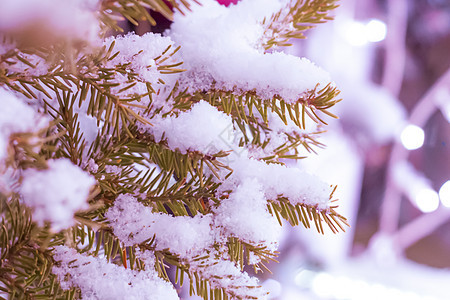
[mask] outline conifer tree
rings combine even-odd
[[[307,29],[331,19],[330,13],[336,6],[336,0],[243,0],[227,7],[212,0],[16,0],[0,1],[0,299],[178,299],[176,287],[187,283],[191,293],[207,299],[264,299],[267,295],[254,276],[243,270],[248,265],[257,273],[267,271],[266,263],[276,259],[279,234],[283,220],[306,228],[315,227],[319,233],[343,231],[347,220],[337,212],[333,193],[335,188],[291,164],[322,145],[318,139],[328,119],[336,117],[328,110],[338,102],[338,91],[328,74],[308,60],[283,53],[293,38],[303,38]],[[174,22],[164,35],[149,33],[139,36],[133,33],[111,34],[121,30],[118,21],[127,20],[133,24],[147,21],[154,25],[154,12]],[[169,281],[168,268],[173,269],[176,277]]]

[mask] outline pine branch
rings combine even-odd
[[[176,267],[175,284],[183,285],[185,274],[189,280],[189,294],[199,296],[206,300],[237,299],[259,299],[254,295],[260,293],[260,286],[252,285],[246,286],[238,285],[238,283],[233,283],[235,279],[235,275],[231,274],[219,276],[211,276],[205,271],[224,260],[211,253],[203,256],[194,257],[191,262],[183,261],[176,257],[165,251],[155,251],[156,261],[156,269],[161,277],[168,278],[167,273],[168,264]],[[220,281],[224,280],[229,283],[227,287],[218,288],[215,286],[221,286]],[[247,295],[243,295],[240,291],[244,289],[251,291]]]
[[[182,95],[175,99],[174,110],[186,110],[194,103],[203,100],[208,102],[233,118],[234,128],[240,130],[243,136],[239,143],[240,147],[252,145],[255,147],[265,149],[270,141],[270,134],[269,113],[273,113],[285,124],[292,121],[300,130],[306,130],[306,117],[320,125],[327,124],[323,116],[338,118],[328,110],[341,100],[337,98],[339,92],[336,87],[328,85],[320,90],[315,89],[300,97],[295,104],[288,103],[276,96],[269,100],[262,99],[253,92],[241,93],[236,96],[236,92],[212,89],[208,91],[199,91],[191,95]],[[274,152],[263,158],[266,162],[280,163],[280,159],[299,159],[304,157],[299,155],[298,146],[302,146],[309,152],[315,152],[314,147],[324,147],[314,136],[321,134],[323,130],[311,133],[293,134],[285,133],[287,141],[283,144],[274,146]]]
[[[56,276],[51,273],[53,262],[51,254],[48,248],[61,243],[62,236],[50,233],[48,228],[40,228],[33,224],[31,218],[31,211],[19,202],[14,194],[11,199],[7,199],[5,195],[0,193],[0,205],[2,217],[1,221],[0,236],[1,246],[0,251],[1,255],[0,264],[0,281],[3,285],[0,290],[8,294],[11,299],[33,299],[45,297],[73,299],[75,296],[74,290],[64,291],[60,288]]]
[[[330,230],[334,233],[341,231],[345,232],[345,228],[344,225],[349,227],[349,225],[346,218],[336,212],[335,209],[338,206],[333,206],[327,209],[321,209],[316,206],[312,206],[307,204],[298,204],[294,205],[290,203],[288,199],[284,197],[280,197],[275,200],[269,200],[268,209],[270,213],[276,217],[280,225],[282,225],[282,218],[288,221],[292,226],[296,226],[301,223],[305,228],[310,228],[313,222],[318,232],[324,235],[323,222],[328,226]],[[336,187],[329,198],[331,199]],[[334,202],[335,200],[330,200]]]
[[[7,65],[5,69],[0,69],[0,82],[31,99],[36,98],[41,94],[50,99],[54,98],[57,93],[70,91],[74,88],[78,89],[77,95],[79,107],[83,101],[89,101],[87,114],[106,122],[109,126],[103,126],[103,135],[107,129],[112,129],[116,136],[120,136],[120,124],[130,134],[128,128],[136,121],[146,124],[151,124],[142,114],[148,113],[152,105],[152,94],[157,93],[156,88],[141,78],[138,73],[130,67],[130,64],[118,64],[114,68],[106,67],[107,62],[112,60],[120,53],[114,50],[114,41],[107,50],[105,47],[91,54],[79,56],[75,63],[72,56],[62,55],[57,47],[40,50],[44,53],[48,51],[47,55],[42,54],[43,58],[48,61],[54,60],[48,73],[44,75],[35,76],[9,71]],[[154,58],[155,66],[160,74],[172,74],[184,71],[179,68],[181,62],[173,63],[168,61],[180,48],[173,49],[169,46],[158,56]],[[10,66],[14,66],[19,61],[27,65],[32,69],[35,67],[30,61],[24,58],[20,51],[12,50],[0,58]],[[146,93],[140,94],[127,92],[137,84],[143,84],[146,88]],[[141,105],[135,103],[148,96],[150,101],[148,105]],[[167,99],[178,96],[176,84]],[[116,74],[124,74],[128,79],[124,82],[118,80]],[[164,81],[159,78],[159,83],[165,85]],[[53,55],[57,57],[50,59]]]
[[[276,95],[271,99],[262,99],[256,95],[255,91],[243,92],[216,90],[214,87],[207,91],[199,91],[191,96],[184,97],[178,100],[173,106],[179,109],[189,103],[194,103],[203,100],[207,101],[212,105],[229,115],[242,122],[249,123],[258,123],[260,118],[264,124],[268,125],[268,112],[274,112],[286,125],[288,116],[300,129],[306,129],[306,116],[317,123],[328,124],[319,116],[319,112],[335,118],[338,118],[328,110],[341,100],[336,98],[340,92],[337,88],[330,84],[318,91],[318,86],[313,90],[309,91],[303,95],[294,103],[288,103],[280,97]]]
[[[100,11],[100,19],[106,28],[110,28],[116,31],[122,32],[124,30],[117,23],[118,15],[126,19],[134,25],[138,25],[142,21],[148,21],[153,26],[157,25],[149,10],[162,14],[166,19],[173,20],[173,13],[172,8],[182,13],[186,10],[190,10],[191,1],[181,0],[169,0],[170,6],[165,1],[161,0],[104,0],[102,3],[102,7]],[[192,0],[193,3],[200,4],[197,0]]]
[[[306,130],[306,117],[319,124],[325,124],[324,115],[335,117],[329,110],[337,101],[338,90],[330,84],[323,88],[316,87],[299,96],[297,101],[290,102],[278,95],[265,100],[254,90],[223,90],[213,87],[190,95],[171,79],[166,82],[167,75],[183,72],[177,48],[169,38],[160,38],[152,47],[159,42],[163,44],[152,53],[140,48],[134,54],[127,43],[134,38],[116,38],[117,45],[109,39],[103,42],[110,46],[96,47],[75,38],[52,39],[50,43],[26,43],[9,35],[3,37],[3,45],[18,44],[0,55],[0,85],[22,94],[36,104],[42,104],[45,113],[54,120],[49,127],[37,132],[14,132],[7,135],[10,140],[8,158],[4,165],[17,172],[13,188],[19,192],[26,168],[46,169],[48,159],[68,158],[96,179],[96,185],[86,198],[89,208],[72,214],[75,225],[53,234],[50,222],[41,227],[32,222],[31,213],[19,200],[19,194],[0,195],[1,229],[0,290],[9,293],[10,298],[59,298],[72,299],[82,297],[82,285],[63,292],[51,269],[61,263],[53,260],[59,246],[65,245],[87,255],[76,257],[104,256],[108,261],[125,269],[148,271],[147,261],[138,256],[149,250],[155,257],[155,269],[161,278],[169,279],[167,269],[172,266],[177,269],[176,282],[183,283],[183,274],[188,276],[191,294],[199,295],[205,299],[258,299],[265,296],[254,279],[243,272],[244,266],[252,266],[256,272],[268,269],[266,263],[275,260],[277,253],[263,241],[253,243],[228,233],[218,217],[228,192],[242,188],[244,179],[234,175],[226,159],[231,151],[193,151],[189,144],[184,151],[170,143],[170,129],[157,139],[149,128],[163,118],[174,118],[188,111],[196,103],[204,100],[231,117],[235,130],[243,134],[238,146],[250,150],[258,149],[265,154],[257,158],[267,163],[281,163],[280,159],[300,159],[299,145],[310,151],[323,145],[314,138],[321,132],[273,131],[269,122],[275,118],[290,126],[293,122],[299,130]],[[107,214],[117,208],[123,195],[129,196],[141,211],[170,222],[182,221],[197,228],[214,230],[214,236],[204,242],[205,249],[184,250],[165,240],[147,224],[151,236],[146,240],[133,240],[133,232],[121,234]],[[288,11],[281,11],[265,22],[265,50],[277,45],[287,45],[289,38],[302,38],[305,30],[330,18],[327,12],[336,6],[334,0],[290,1]],[[319,232],[323,233],[323,221],[334,232],[345,229],[346,219],[334,211],[335,206],[325,209],[305,204],[292,204],[280,194],[277,199],[268,199],[268,211],[282,223],[282,217],[294,225],[302,224],[309,228],[313,222]],[[104,0],[99,2],[98,16],[106,29],[120,30],[117,24],[119,17],[135,24],[145,20],[155,25],[151,12],[158,12],[170,20],[173,14],[171,7],[162,0]],[[175,11],[188,12],[192,0],[168,0]],[[94,138],[85,131],[82,118],[93,121]],[[251,185],[245,188],[261,187],[263,179],[250,177]],[[265,197],[262,192],[256,197],[265,212]],[[275,134],[283,136],[282,142],[276,143]],[[70,260],[63,262],[71,265],[69,252],[62,252]],[[221,184],[231,189],[222,194]],[[146,77],[139,72],[143,69],[151,74]],[[146,53],[142,61],[134,59]]]
[[[337,2],[339,0],[291,0],[287,6],[271,16],[272,18],[263,20],[263,25],[266,26],[264,37],[265,39],[263,45],[266,51],[275,46],[290,46],[289,41],[293,38],[301,39],[305,38],[304,32],[309,29],[314,28],[317,24],[326,22],[333,19],[333,17],[329,15],[331,11],[338,7]]]
[[[240,240],[234,237],[230,237],[227,242],[228,250],[231,260],[235,262],[239,265],[242,271],[246,265],[251,265],[253,268],[256,275],[260,271],[264,272],[265,271],[271,273],[266,265],[270,262],[278,262],[276,259],[278,255],[278,252],[274,252],[267,250],[267,246],[255,245],[250,244]],[[258,260],[255,262],[254,256]]]

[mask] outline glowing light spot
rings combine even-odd
[[[439,192],[439,197],[442,204],[447,207],[450,207],[450,180],[448,180],[440,187]]]
[[[370,42],[378,42],[384,40],[386,37],[387,31],[387,27],[385,23],[381,21],[376,19],[373,19],[368,22],[366,26],[367,40]]]
[[[321,272],[321,273],[317,274],[312,283],[312,291],[317,295],[324,298],[329,297],[333,295],[334,285],[334,277],[329,274]]]
[[[403,145],[406,149],[410,150],[414,150],[419,148],[423,146],[425,138],[425,135],[423,129],[415,125],[408,125],[402,132],[400,138]]]
[[[437,192],[432,189],[428,188],[425,188],[420,190],[415,194],[414,199],[416,205],[417,205],[418,209],[425,213],[429,213],[435,211],[439,206],[439,196]]]
[[[347,23],[346,23],[344,27],[343,28],[343,33],[345,38],[348,42],[349,43],[354,46],[362,46],[368,43],[368,40],[366,34],[366,27],[363,23],[355,21]]]
[[[387,31],[387,27],[385,23],[377,19],[373,19],[367,22],[350,21],[343,24],[342,29],[342,33],[347,42],[354,46],[363,46],[371,42],[378,42],[384,40],[386,37]]]

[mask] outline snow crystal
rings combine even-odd
[[[94,174],[98,172],[99,167],[97,163],[96,163],[94,159],[90,158],[87,163],[85,163],[83,167],[87,169],[90,173],[94,173]]]
[[[38,222],[39,225],[43,225],[45,221],[51,222],[53,229],[57,231],[72,226],[74,223],[73,217],[75,212],[88,207],[86,201],[88,197],[90,188],[95,184],[94,178],[81,170],[78,166],[75,166],[69,159],[60,159],[58,160],[48,160],[48,169],[42,170],[28,169],[23,172],[23,181],[20,190],[24,203],[34,209],[33,216],[33,220]]]
[[[153,213],[152,209],[141,204],[131,195],[122,195],[117,198],[113,207],[108,210],[106,216],[114,230],[114,234],[127,246],[138,244],[155,236],[157,250],[169,249],[173,253],[178,254],[182,257],[191,257],[197,254],[196,251],[202,250],[211,246],[215,240],[211,229],[212,215],[196,215],[195,217],[181,216],[174,217],[166,214],[158,213]]]
[[[253,244],[258,244],[267,246],[269,250],[275,251],[277,247],[277,243],[281,232],[281,228],[276,219],[268,212],[266,199],[264,197],[263,186],[254,178],[246,179],[230,194],[228,199],[222,200],[220,205],[214,212],[216,216],[214,220],[215,225],[224,228],[228,234],[237,237],[246,242]]]
[[[44,128],[48,125],[49,119],[39,114],[31,107],[11,93],[0,87],[0,100],[2,104],[2,109],[0,109],[0,161],[4,160],[7,155],[7,149],[9,142],[9,136],[14,133],[29,132],[34,132]]]
[[[65,246],[56,246],[54,252],[54,258],[57,263],[53,267],[52,272],[57,275],[62,288],[66,290],[77,286],[81,291],[82,299],[130,299],[139,300],[143,299],[162,300],[166,300],[179,299],[177,293],[172,285],[168,282],[159,277],[154,269],[148,268],[144,271],[138,271],[125,268],[108,262],[103,258],[89,256],[77,253],[75,249],[72,249]]]
[[[99,23],[95,15],[94,10],[97,5],[97,0],[21,0],[16,0],[12,1],[0,1],[0,30],[8,32],[13,31],[26,30],[34,27],[39,26],[40,30],[44,28],[57,35],[63,37],[70,37],[94,42],[97,40],[100,29]]]
[[[175,12],[174,22],[171,28],[170,35],[175,42],[182,46],[182,56],[186,67],[189,71],[182,74],[182,83],[192,91],[210,88],[214,82],[216,88],[228,90],[243,91],[255,90],[257,94],[265,99],[269,99],[276,95],[280,96],[288,102],[294,102],[306,92],[314,89],[318,83],[322,88],[331,82],[330,75],[305,58],[300,58],[280,52],[265,53],[261,45],[261,40],[264,34],[263,19],[268,17],[280,10],[284,1],[254,0],[241,1],[236,5],[225,7],[212,0],[203,1],[201,6],[193,5],[191,13],[184,15]]]
[[[174,150],[177,149],[182,153],[189,151],[199,151],[205,154],[214,154],[222,150],[227,151],[232,149],[235,143],[235,139],[231,117],[222,112],[220,112],[204,100],[193,105],[190,111],[182,112],[175,118],[168,118],[152,121],[154,125],[147,129],[153,133],[157,142],[164,138],[166,139],[169,147]]]

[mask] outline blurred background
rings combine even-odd
[[[329,230],[323,237],[312,229],[291,228],[286,224],[278,262],[268,266],[274,273],[261,275],[261,282],[271,293],[270,299],[291,300],[297,299],[400,300],[439,300],[450,299],[450,219],[450,0],[344,0],[335,12],[335,20],[308,31],[306,40],[295,41],[294,45],[283,50],[296,55],[307,57],[329,72],[341,91],[343,101],[336,106],[334,112],[341,119],[331,122],[328,131],[320,141],[328,146],[298,163],[330,183],[338,185],[339,212],[350,219],[351,228],[347,232],[333,235]],[[150,30],[161,33],[171,25],[156,17],[159,26]],[[140,34],[150,29],[144,25],[138,28],[128,28]],[[237,1],[217,0],[225,5]],[[186,296],[182,299],[197,299]]]
[[[337,183],[340,212],[349,218],[352,228],[343,234],[319,236],[316,232],[300,229],[287,229],[281,248],[280,264],[273,264],[274,276],[262,282],[272,293],[272,299],[382,299],[386,300],[417,299],[450,299],[450,214],[450,0],[348,0],[340,2],[340,7],[335,13],[335,20],[310,31],[307,39],[299,41],[288,51],[294,54],[307,57],[331,73],[342,94],[343,101],[336,106],[335,112],[341,119],[333,123],[322,140],[328,147],[299,163],[331,183]]]

